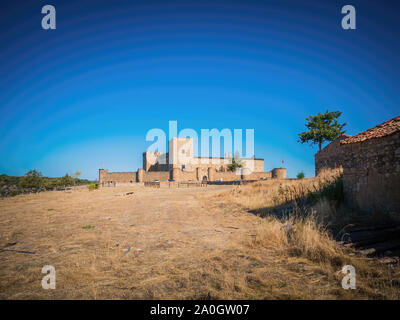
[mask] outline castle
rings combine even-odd
[[[178,182],[185,181],[212,181],[216,180],[225,181],[233,181],[238,179],[247,180],[262,180],[276,178],[282,179],[286,178],[286,168],[276,168],[268,172],[264,172],[264,159],[258,158],[245,158],[241,159],[242,167],[234,172],[228,170],[228,166],[232,161],[231,155],[227,154],[223,157],[194,157],[194,147],[192,138],[172,138],[169,142],[168,153],[152,152],[143,152],[143,168],[139,168],[137,172],[109,172],[105,169],[99,169],[99,182],[101,186],[114,186],[122,184],[132,184],[138,182],[152,182],[156,180],[163,181],[173,180]]]

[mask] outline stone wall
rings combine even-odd
[[[167,181],[169,180],[171,175],[169,171],[149,171],[147,172],[142,169],[139,169],[138,172],[108,172],[108,170],[100,169],[99,172],[99,182],[102,187],[113,186],[117,186],[131,184],[138,182],[153,182],[154,180]]]
[[[196,171],[185,171],[178,168],[174,168],[172,172],[172,179],[174,179],[176,181],[197,181]]]
[[[400,213],[400,131],[394,134],[380,138],[370,139],[360,142],[341,145],[341,153],[343,157],[343,182],[346,201],[351,205],[368,212],[377,211],[388,211]]]
[[[137,172],[108,172],[108,170],[103,169],[99,169],[99,182],[101,186],[115,186],[121,184],[132,184],[136,182],[137,182]]]
[[[238,175],[234,172],[228,171],[226,172],[215,172],[213,181],[214,180],[222,179],[224,181],[233,181],[239,179],[241,179],[241,175],[239,173]]]
[[[247,180],[254,180],[269,179],[274,178],[285,179],[286,177],[286,169],[281,168],[283,169],[279,171],[279,174],[275,174],[275,176],[273,176],[273,174],[274,170],[278,170],[279,169],[273,169],[272,171],[268,172],[254,172],[246,174],[245,172],[241,171],[241,174],[236,174],[236,172],[229,172],[231,171],[223,172],[216,172],[213,174],[214,178],[213,180],[221,179],[224,181],[233,181],[238,179]]]
[[[254,172],[250,174],[245,175],[241,176],[243,177],[243,180],[254,180],[267,179],[271,179],[272,177],[272,173],[271,171],[269,172]]]
[[[168,181],[169,178],[170,180],[170,172],[168,171],[149,171],[143,173],[143,181],[139,181],[142,182],[152,182],[155,180],[164,181]]]
[[[210,167],[214,168],[218,172],[224,172],[228,171],[228,165],[232,163],[230,158],[209,158],[193,157],[188,162],[184,164],[186,171],[195,171],[198,167],[205,172]],[[264,172],[264,159],[242,159],[242,163],[243,167],[251,169],[254,172]],[[174,168],[182,168],[182,164],[178,165],[174,165]]]
[[[315,157],[315,175],[317,176],[322,170],[327,169],[334,169],[342,167],[343,157],[343,151],[340,144],[340,141],[348,137],[348,135],[343,135],[333,141],[324,148],[315,154],[314,159]]]
[[[102,169],[99,170],[99,179],[100,185],[104,187],[109,186],[114,186],[130,184],[137,182],[153,182],[154,180],[167,181],[172,178],[176,181],[202,181],[205,177],[207,181],[213,181],[221,178],[224,181],[233,181],[238,179],[247,180],[255,180],[276,178],[281,179],[286,179],[286,169],[282,168],[276,168],[269,172],[254,172],[247,174],[242,173],[238,175],[234,172],[228,171],[218,171],[213,167],[206,167],[202,168],[200,167],[192,171],[175,168],[170,171],[147,171],[140,169],[136,172],[108,172],[108,170]]]

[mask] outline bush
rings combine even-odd
[[[21,177],[18,184],[20,188],[27,188],[35,190],[40,190],[43,186],[43,177],[41,173],[35,170],[30,170],[30,171],[26,173],[23,177]]]
[[[91,181],[84,179],[74,178],[67,174],[62,177],[46,177],[36,170],[31,170],[21,177],[17,176],[9,176],[5,174],[0,174],[0,197],[13,196],[19,194],[29,193],[34,192],[39,192],[49,190],[63,189],[66,187],[77,185],[88,185]],[[77,173],[74,174],[77,176]]]
[[[297,179],[303,179],[305,176],[304,171],[303,173],[302,171],[297,174]]]
[[[67,173],[66,175],[61,178],[61,183],[65,186],[70,186],[74,185],[74,179]]]
[[[99,188],[99,183],[97,182],[93,182],[89,184],[88,183],[87,187],[89,191],[91,191],[95,190]]]

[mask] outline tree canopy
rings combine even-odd
[[[43,177],[42,173],[41,173],[36,170],[30,170],[22,177],[21,178],[19,182],[19,186],[23,188],[33,188],[37,189],[42,187],[43,185]]]
[[[306,120],[307,121],[306,126],[308,130],[299,134],[299,142],[303,143],[307,143],[318,144],[320,151],[323,143],[327,141],[333,141],[345,132],[344,128],[346,125],[346,123],[341,124],[336,120],[341,116],[342,112],[338,111],[334,111],[330,112],[327,110],[324,114],[319,113],[315,116],[310,115]]]

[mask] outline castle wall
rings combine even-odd
[[[355,207],[358,207],[365,211],[391,211],[400,213],[400,132],[377,139],[370,139],[356,143],[345,144],[341,146],[343,153],[343,183],[345,196],[347,203]]]
[[[196,171],[182,171],[182,170],[178,168],[174,168],[173,170],[172,177],[175,181],[198,181],[197,178]]]
[[[167,181],[170,179],[174,179],[176,181],[202,181],[205,176],[207,181],[213,181],[221,178],[224,181],[233,181],[238,179],[249,180],[259,180],[262,178],[268,179],[275,178],[286,178],[286,169],[276,169],[270,172],[255,172],[248,174],[243,174],[243,170],[240,170],[242,174],[236,174],[235,172],[227,171],[217,171],[212,167],[207,167],[201,168],[199,167],[192,171],[184,170],[177,168],[170,171],[145,171],[142,169],[138,169],[138,172],[108,172],[108,170],[100,169],[99,172],[99,181],[101,186],[114,186],[126,184],[131,184],[137,182],[153,182],[154,180]],[[277,174],[276,170],[280,170]]]
[[[170,172],[168,171],[149,171],[143,173],[143,182],[152,182],[155,180],[164,181],[168,181],[169,178],[170,180]]]
[[[228,165],[232,163],[230,158],[215,158],[199,157],[195,157],[191,163],[186,165],[185,164],[185,168],[189,170],[194,170],[197,168],[201,168],[202,170],[206,170],[210,167],[214,168],[218,172],[224,172],[228,171]],[[264,159],[242,159],[243,168],[248,168],[252,170],[250,171],[257,172],[264,172]]]
[[[99,182],[102,187],[109,186],[116,186],[121,185],[132,184],[138,182],[152,182],[157,179],[161,181],[168,181],[170,178],[170,171],[149,171],[147,172],[142,169],[139,169],[138,172],[108,172],[108,170],[100,169],[99,172]]]
[[[271,171],[269,172],[254,172],[250,174],[244,175],[243,176],[243,180],[259,180],[263,178],[267,179],[271,179],[272,177],[272,173]]]
[[[198,181],[202,181],[205,176],[207,181],[208,179],[209,181],[209,175],[208,168],[203,168],[200,167],[196,168],[196,178]]]
[[[119,184],[131,184],[137,182],[137,172],[108,172],[108,170],[100,169],[99,172],[99,184],[102,186],[115,186]]]
[[[224,181],[233,181],[239,179],[241,179],[241,174],[238,175],[234,172],[228,171],[226,172],[215,172],[214,174],[214,178],[213,180],[221,179]]]
[[[240,170],[240,175],[235,172],[228,171],[222,172],[213,171],[213,179],[210,179],[210,181],[214,180],[221,179],[224,181],[233,181],[238,179],[247,180],[259,180],[263,178],[266,179],[271,179],[272,177],[272,171],[268,172],[253,172],[248,174],[244,174],[244,170]],[[283,170],[285,171],[279,171],[279,174],[274,177],[275,178],[285,179],[286,177],[286,169]]]

